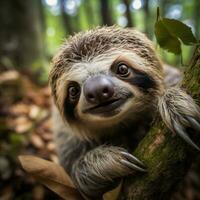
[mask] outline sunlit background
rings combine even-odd
[[[196,18],[200,15],[200,11],[198,5],[198,0],[183,0],[175,1],[165,0],[161,1],[155,0],[109,0],[107,3],[109,14],[108,25],[116,24],[123,27],[130,26],[135,27],[139,30],[146,33],[149,38],[155,41],[154,34],[154,24],[156,20],[156,9],[158,5],[161,11],[161,15],[165,17],[177,19],[185,23],[190,26],[195,34],[199,37],[199,20]],[[48,49],[48,53],[51,55],[53,54],[64,38],[73,33],[78,31],[87,30],[93,27],[105,24],[106,22],[102,17],[103,13],[101,9],[102,5],[104,1],[92,0],[43,0],[43,4],[45,8],[46,22],[46,32]],[[176,56],[169,54],[161,52],[165,60],[171,64],[178,64],[179,60]],[[188,59],[190,49],[184,48],[183,52],[186,60]],[[67,19],[70,26],[66,26],[66,22],[62,22]],[[130,18],[127,17],[127,13],[130,13]],[[64,14],[67,18],[63,17]]]
[[[78,32],[90,29],[97,26],[117,24],[122,27],[133,27],[145,33],[156,44],[154,33],[154,25],[156,21],[157,11],[156,11],[159,6],[161,16],[171,18],[177,19],[185,23],[191,27],[195,35],[199,38],[200,28],[200,0],[110,0],[28,0],[23,2],[19,0],[11,1],[4,0],[0,2],[0,21],[2,29],[0,32],[0,64],[6,68],[14,67],[24,71],[29,71],[28,68],[37,72],[37,77],[46,84],[49,70],[49,62],[62,42],[71,35]],[[164,61],[172,65],[180,66],[180,57],[174,55],[166,52],[157,47],[157,49]],[[190,48],[183,46],[183,58],[184,64],[186,64],[192,52]]]

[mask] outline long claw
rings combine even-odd
[[[122,151],[121,154],[127,159],[136,164],[138,164],[144,167],[145,167],[143,163],[138,159],[134,156],[129,153],[125,152]]]
[[[185,131],[181,128],[180,124],[179,126],[175,121],[174,123],[174,128],[177,134],[181,137],[189,144],[195,148],[200,151],[200,149],[189,137],[186,132],[183,132]]]
[[[197,121],[193,118],[188,116],[187,118],[188,120],[191,124],[193,128],[199,132],[200,132],[200,124],[197,122],[199,121]]]
[[[146,172],[147,170],[136,165],[132,163],[130,163],[130,162],[123,159],[121,159],[120,162],[124,165],[134,170],[136,170],[142,172]]]

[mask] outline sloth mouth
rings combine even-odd
[[[120,106],[126,102],[126,99],[118,98],[120,99],[114,99],[104,102],[92,107],[88,108],[84,110],[84,113],[99,114],[101,114],[111,112],[111,113],[108,114],[114,114],[113,111],[117,111],[115,110],[120,107]]]

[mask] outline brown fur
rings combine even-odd
[[[152,68],[159,70],[162,74],[162,67],[161,63],[159,59],[156,55],[153,47],[150,41],[146,37],[145,35],[141,33],[134,29],[125,28],[125,29],[114,26],[109,27],[99,27],[90,31],[84,32],[79,33],[74,36],[70,37],[61,47],[58,53],[53,60],[53,67],[51,71],[49,80],[52,88],[52,94],[56,100],[56,85],[58,80],[61,76],[64,73],[65,69],[69,70],[70,66],[74,63],[85,60],[89,61],[100,54],[106,54],[114,48],[125,49],[133,51],[138,55],[143,58],[144,58],[148,65],[152,66]]]
[[[101,56],[106,58],[108,54],[109,56],[116,49],[122,52],[125,50],[136,53],[145,67],[133,66],[134,69],[138,69],[146,73],[156,80],[157,88],[151,91],[151,96],[147,94],[140,98],[143,99],[140,104],[143,108],[153,99],[157,99],[156,97],[152,98],[153,95],[156,96],[162,92],[164,86],[163,79],[163,72],[162,65],[159,59],[156,55],[153,46],[146,36],[136,30],[127,28],[127,29],[120,28],[115,26],[111,27],[101,27],[85,32],[83,32],[71,37],[63,44],[58,53],[53,60],[53,67],[50,74],[50,78],[49,78],[55,103],[57,106],[62,116],[65,121],[63,106],[65,98],[67,94],[66,90],[67,80],[66,82],[67,77],[71,77],[73,79],[72,75],[68,72],[73,71],[73,67],[76,63],[85,62],[92,62],[96,58]],[[97,130],[88,130],[89,126],[85,127],[85,122],[81,122],[80,119],[78,123],[70,122],[70,126],[74,129],[80,129],[74,132],[83,132],[79,136],[99,135],[97,133],[93,134]],[[137,106],[138,112],[142,112],[139,109],[140,105]],[[134,113],[137,113],[136,109]]]
[[[165,69],[165,75],[169,83],[164,81],[164,77],[162,64],[157,56],[151,43],[143,34],[133,29],[123,29],[115,26],[98,28],[77,34],[69,38],[62,46],[53,60],[53,66],[49,78],[55,105],[53,109],[54,129],[56,142],[60,161],[72,178],[78,189],[86,196],[90,199],[101,199],[103,194],[117,185],[122,177],[135,173],[139,169],[134,165],[139,165],[128,151],[132,152],[139,142],[147,133],[154,116],[160,111],[162,117],[167,126],[175,132],[182,130],[187,125],[198,128],[199,116],[197,107],[190,97],[179,89],[171,89],[165,90],[168,86],[177,84],[179,77],[179,73],[171,68]],[[70,81],[76,81],[82,89],[85,81],[90,77],[101,74],[109,76],[110,67],[121,58],[135,72],[135,76],[139,75],[138,85],[143,77],[151,85],[138,86],[136,81],[132,79],[124,81],[114,76],[110,76],[115,83],[115,95],[124,96],[128,91],[135,95],[131,100],[126,102],[126,112],[110,119],[105,117],[99,120],[98,116],[83,114],[82,109],[87,103],[84,95],[80,95],[79,100],[75,106],[73,120],[66,117],[64,111],[65,105],[65,99],[67,99],[67,86]],[[174,119],[177,119],[178,128],[173,125]],[[192,109],[184,109],[182,105]],[[185,138],[189,141],[187,137],[181,136]],[[89,136],[90,140],[86,140]]]

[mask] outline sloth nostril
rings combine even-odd
[[[92,100],[94,99],[94,95],[92,94],[88,94],[87,97]]]
[[[109,89],[106,87],[105,87],[102,92],[103,92],[104,96],[106,93],[106,96],[109,92]]]

